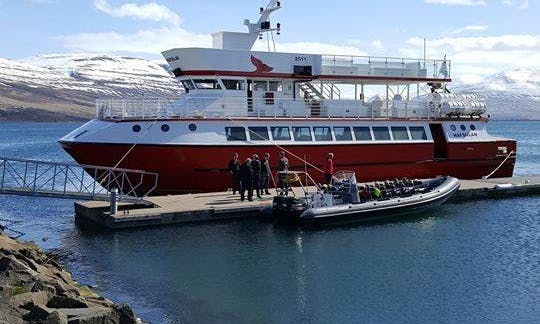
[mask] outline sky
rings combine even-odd
[[[276,39],[278,51],[310,53],[383,56],[421,58],[423,54],[423,38],[427,38],[427,58],[441,59],[446,55],[452,61],[452,79],[464,83],[473,83],[501,70],[540,66],[540,0],[332,0],[282,0],[282,9],[274,13],[271,19],[273,23],[281,22],[282,32]],[[0,0],[0,58],[19,59],[42,54],[71,53],[106,53],[161,60],[161,51],[177,47],[211,47],[211,33],[222,30],[246,31],[243,21],[246,17],[255,22],[258,18],[258,8],[267,4],[269,0]],[[265,50],[265,42],[254,45],[258,49]]]

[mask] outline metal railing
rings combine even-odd
[[[451,60],[441,60],[388,57],[360,56],[330,55],[322,55],[322,74],[326,75],[380,77],[427,78],[426,77],[443,80],[451,77]]]
[[[301,118],[320,117],[335,118],[344,117],[367,118],[435,118],[450,116],[481,115],[487,110],[483,99],[477,96],[437,96],[429,95],[424,97],[407,100],[376,100],[368,102],[360,100],[336,100],[328,99],[314,100],[310,98],[305,99],[275,98],[219,97],[182,97],[178,98],[112,99],[101,99],[97,101],[97,118],[105,120],[154,119],[181,118],[225,118],[232,117],[281,118],[286,117]]]
[[[109,200],[110,192],[113,188],[118,190],[118,201],[140,201],[156,189],[158,181],[158,174],[139,170],[126,169],[74,164],[26,159],[0,157],[0,194],[8,194],[32,196],[92,200]]]

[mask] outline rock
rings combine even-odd
[[[53,274],[60,279],[65,283],[67,284],[71,281],[71,277],[70,276],[67,272],[63,271],[57,271]]]
[[[11,305],[18,308],[23,308],[29,310],[33,309],[35,306],[40,305],[45,306],[49,301],[49,295],[44,291],[37,292],[33,292],[23,293],[12,297],[10,300]]]
[[[32,292],[43,291],[50,293],[52,295],[56,295],[56,288],[52,285],[48,283],[46,283],[40,280],[37,280],[31,289]]]
[[[129,305],[125,304],[121,304],[119,305],[115,305],[114,308],[117,312],[119,314],[120,320],[120,324],[133,324],[137,323],[137,318],[133,310]]]
[[[48,315],[46,319],[43,320],[42,324],[68,324],[68,319],[66,314],[60,312],[55,310]]]
[[[113,309],[104,307],[94,306],[94,307],[78,309],[59,309],[59,312],[66,314],[68,319],[68,324],[120,324],[120,317]]]
[[[108,299],[98,296],[88,288],[77,284],[63,267],[40,249],[37,245],[30,243],[22,243],[0,233],[0,324],[36,323],[59,324],[75,323],[88,324],[123,324],[140,323],[129,305],[118,305]]]
[[[0,260],[0,272],[2,272],[6,273],[11,270],[24,270],[28,268],[22,263],[16,259],[13,255],[8,255],[10,256],[3,256]]]
[[[49,302],[47,303],[47,307],[54,308],[88,308],[88,304],[84,301],[81,299],[71,297],[61,296],[56,295],[58,296],[53,296]]]
[[[35,305],[27,314],[23,316],[23,319],[30,322],[40,322],[46,319],[52,311],[52,310],[48,308],[45,306],[39,305]]]

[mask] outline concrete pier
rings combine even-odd
[[[241,202],[238,195],[234,195],[230,192],[208,193],[164,196],[158,197],[148,197],[145,204],[119,203],[117,214],[111,214],[108,202],[98,201],[75,202],[76,221],[83,226],[94,226],[110,229],[120,229],[171,224],[215,221],[259,216],[260,209],[271,205],[273,196],[263,196],[263,199],[250,202]],[[540,175],[480,180],[462,180],[460,190],[451,200],[456,202],[461,201],[496,198],[500,199],[519,196],[540,194]],[[302,195],[300,188],[294,188],[297,194]]]

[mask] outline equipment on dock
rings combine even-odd
[[[416,212],[435,207],[447,201],[461,187],[458,179],[446,176],[422,181],[407,179],[398,179],[359,186],[356,180],[355,173],[351,171],[340,171],[332,176],[332,183],[328,186],[316,186],[316,191],[312,193],[305,192],[305,197],[298,197],[276,196],[273,201],[272,214],[279,221],[289,223],[311,224],[316,223],[342,223],[379,220]],[[310,179],[306,174],[306,179]]]

